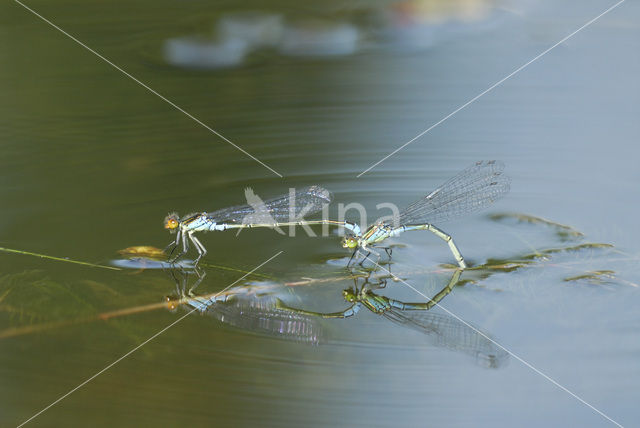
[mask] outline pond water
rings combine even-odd
[[[269,4],[243,1],[241,9],[229,2],[49,2],[34,0],[25,4],[131,75],[137,83],[15,2],[1,6],[0,131],[0,199],[2,203],[0,270],[0,426],[97,426],[582,426],[633,425],[638,419],[640,292],[638,212],[640,112],[640,6],[628,0],[364,174],[368,168],[607,9],[615,2],[489,1],[326,2],[312,7],[282,0]],[[246,186],[265,199],[314,183],[332,191],[331,217],[338,213],[338,204],[362,203],[371,219],[380,215],[377,203],[409,204],[477,160],[501,159],[511,180],[511,193],[480,213],[440,225],[453,237],[470,265],[438,306],[426,311],[395,311],[396,319],[364,309],[347,319],[327,319],[307,313],[338,313],[350,307],[341,291],[364,283],[363,268],[351,273],[339,236],[283,236],[270,229],[197,235],[208,250],[196,294],[209,295],[228,288],[242,298],[191,314],[193,306],[166,304],[165,297],[192,286],[198,277],[126,259],[117,251],[134,246],[164,247],[174,237],[161,227],[168,212],[210,211],[245,202]],[[410,232],[393,239],[392,277],[370,292],[402,302],[424,303],[451,282],[455,260],[443,242],[428,232]],[[268,168],[205,128],[204,123],[265,164]],[[58,260],[7,252],[7,248],[62,258]],[[74,389],[72,393],[30,421],[33,416]]]

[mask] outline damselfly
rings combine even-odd
[[[264,201],[255,196],[250,188],[245,191],[249,205],[236,206],[212,212],[193,213],[181,218],[175,213],[171,214],[165,218],[164,228],[177,233],[176,239],[169,244],[168,248],[173,247],[170,254],[182,243],[182,251],[170,261],[176,261],[188,252],[190,240],[196,249],[198,256],[194,262],[195,267],[207,251],[203,244],[193,234],[197,232],[264,227],[278,229],[282,227],[325,224],[344,227],[352,231],[353,235],[359,235],[360,231],[359,227],[352,223],[322,219],[318,220],[303,220],[304,216],[311,215],[322,210],[323,206],[331,202],[332,196],[330,192],[319,186],[311,186],[298,191],[291,190],[288,194]]]
[[[461,268],[466,268],[466,264],[459,250],[450,235],[433,225],[434,222],[441,222],[482,209],[506,194],[510,187],[510,178],[503,174],[504,164],[499,161],[479,161],[461,172],[424,197],[413,203],[400,212],[398,216],[391,221],[378,223],[370,227],[362,234],[358,234],[359,228],[351,228],[352,234],[344,238],[342,242],[343,247],[354,249],[349,265],[359,250],[363,250],[367,252],[363,261],[372,253],[371,247],[389,238],[411,230],[428,230],[446,242]],[[390,257],[391,253],[390,248],[384,248]],[[379,259],[380,255],[375,253]]]

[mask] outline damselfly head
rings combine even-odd
[[[179,217],[177,213],[172,213],[165,217],[164,222],[164,228],[167,229],[171,231],[175,231],[179,226]]]
[[[180,303],[180,299],[174,296],[165,296],[165,300],[167,307],[168,311],[175,312]]]
[[[346,289],[342,291],[343,297],[347,302],[348,302],[352,303],[356,301],[356,296],[352,289]]]
[[[358,239],[352,236],[345,236],[342,240],[342,247],[344,248],[355,249],[358,245]]]

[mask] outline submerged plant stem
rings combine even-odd
[[[17,254],[28,255],[52,260],[65,262],[83,265],[93,267],[119,271],[122,270],[121,268],[110,266],[101,265],[87,262],[79,261],[71,259],[52,256],[36,253],[20,250],[5,248],[0,246],[0,251]]]

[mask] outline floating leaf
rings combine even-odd
[[[117,251],[122,256],[131,258],[136,257],[140,258],[141,257],[150,259],[155,260],[165,260],[167,257],[163,250],[152,246],[134,246],[123,249]]]

